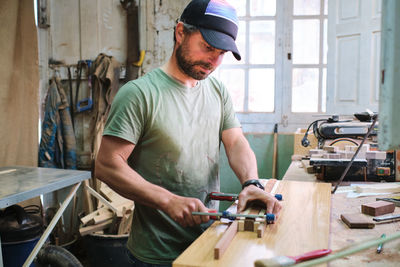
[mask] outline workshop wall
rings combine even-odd
[[[64,62],[66,64],[76,64],[78,60],[85,59],[94,60],[99,53],[103,53],[114,56],[121,64],[125,65],[127,50],[127,40],[126,36],[127,22],[126,12],[122,7],[119,0],[108,1],[104,0],[88,0],[84,1],[73,0],[69,1],[49,1],[49,21],[50,27],[46,30],[48,33],[47,37],[39,34],[41,38],[42,47],[47,49],[47,57]],[[165,63],[171,55],[173,46],[173,31],[175,24],[183,8],[191,0],[140,0],[135,2],[139,9],[139,49],[146,52],[144,61],[139,71],[139,76]],[[258,159],[260,177],[271,177],[273,143],[273,135],[264,133],[250,133],[246,135]],[[278,157],[278,164],[277,171],[278,177],[282,177],[290,163],[290,157],[293,152],[293,135],[287,134],[279,134]],[[222,148],[221,167],[222,188],[231,191],[237,191],[240,185],[233,183],[232,179],[237,180],[229,167],[225,154]],[[80,130],[76,130],[77,135],[78,155],[84,161],[85,151],[89,149],[81,136],[87,135],[87,127],[88,121],[83,120],[78,123]],[[87,82],[82,81],[80,92],[83,98],[86,94]],[[46,81],[55,71],[49,70],[45,76],[41,75],[42,81]],[[46,70],[47,60],[41,60],[42,70]],[[66,78],[66,73],[61,68],[58,74]],[[125,83],[122,71],[120,84]],[[251,130],[257,132],[257,128]]]

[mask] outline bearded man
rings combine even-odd
[[[207,212],[211,209],[216,209],[216,203],[205,203],[207,192],[219,191],[219,162],[220,144],[223,143],[230,165],[244,188],[239,195],[238,212],[244,210],[247,202],[256,200],[264,202],[268,213],[279,214],[281,206],[271,194],[265,192],[258,178],[256,158],[243,133],[239,122],[235,115],[231,99],[225,86],[215,78],[209,76],[221,63],[226,52],[230,51],[238,61],[241,57],[235,43],[238,27],[238,21],[235,9],[224,0],[192,0],[184,10],[175,28],[174,37],[175,44],[172,55],[166,64],[121,87],[113,101],[103,135],[101,146],[96,160],[95,175],[124,197],[135,200],[135,207],[130,236],[127,244],[133,266],[171,266],[172,261],[190,245],[204,230],[210,223],[210,217],[192,215],[193,211]]]

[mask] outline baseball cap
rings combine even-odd
[[[192,0],[185,8],[180,18],[180,21],[198,27],[205,41],[210,45],[216,48],[232,52],[234,56],[238,60],[242,59],[235,42],[237,36],[238,26],[238,21],[235,8],[224,0]]]

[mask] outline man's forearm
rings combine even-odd
[[[252,179],[258,179],[257,163],[255,155],[244,136],[240,138],[229,147],[231,148],[226,149],[228,160],[231,167],[242,184],[247,180]]]
[[[139,203],[158,209],[163,209],[168,205],[168,201],[174,194],[163,188],[148,182],[135,171],[129,167],[129,165],[121,160],[121,162],[117,159],[105,161],[97,160],[96,163],[95,176],[104,182],[119,194],[138,203]]]
[[[148,182],[136,172],[129,167],[125,162],[110,163],[110,161],[102,162],[98,160],[96,163],[96,177],[108,184],[115,191],[125,197],[133,200],[138,203],[163,211],[175,221],[183,226],[193,226],[197,224],[204,223],[209,220],[209,216],[192,216],[192,211],[208,212],[208,210],[200,200],[196,198],[191,198],[179,196],[161,187]]]

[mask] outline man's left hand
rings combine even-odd
[[[268,213],[272,213],[278,218],[280,211],[282,208],[282,206],[276,198],[271,194],[255,186],[250,185],[250,186],[245,187],[241,192],[238,197],[238,201],[237,212],[239,213],[243,212],[246,208],[246,207],[249,202],[256,201],[264,203],[266,207],[266,212]]]

